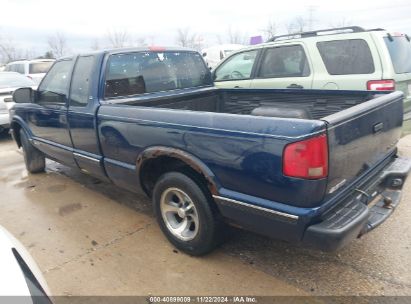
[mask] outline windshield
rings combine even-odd
[[[404,35],[397,37],[391,37],[391,41],[388,37],[384,37],[385,44],[386,44],[390,54],[394,69],[397,74],[411,73],[411,44]]]
[[[49,70],[51,66],[54,62],[52,61],[47,61],[43,62],[39,62],[31,63],[29,66],[29,74],[45,73]]]
[[[0,73],[0,89],[8,88],[25,87],[30,87],[35,85],[33,81],[32,81],[28,78],[22,75],[15,73],[11,73],[3,72],[5,73]]]

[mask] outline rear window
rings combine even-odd
[[[362,74],[372,74],[375,70],[372,55],[368,45],[366,41],[361,39],[351,39],[349,40],[342,40],[318,42],[317,47],[319,51],[327,70],[330,75],[339,75]]]
[[[212,84],[211,75],[209,70],[204,63],[200,54],[193,52],[180,52],[167,51],[163,52],[141,52],[111,55],[108,62],[105,86],[105,97],[109,98],[134,95],[155,92],[196,87],[207,86]]]
[[[384,37],[385,44],[387,45],[395,72],[398,74],[411,73],[411,43],[403,36],[399,37],[392,37],[392,42],[388,37]]]
[[[47,73],[53,63],[54,62],[38,62],[34,63],[30,63],[29,68],[29,74],[46,73]]]

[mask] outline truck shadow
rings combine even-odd
[[[411,291],[411,285],[395,278],[395,272],[391,270],[392,263],[389,258],[389,252],[382,248],[378,248],[369,241],[363,239],[355,241],[345,248],[337,252],[327,253],[309,249],[277,240],[273,240],[244,230],[228,227],[228,236],[226,242],[217,250],[267,274],[282,280],[313,295],[351,295],[355,294],[378,295],[391,288],[396,289],[400,286],[405,287],[407,293]],[[78,170],[72,169],[51,161],[48,165],[48,169],[59,173],[83,185],[87,188],[103,195],[118,203],[154,218],[150,199],[143,194],[138,194],[123,190],[116,186],[83,174]]]
[[[9,131],[3,131],[1,132],[0,133],[0,144],[4,142],[10,142],[12,139],[11,135],[7,132]]]

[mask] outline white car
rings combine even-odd
[[[14,72],[0,72],[0,132],[4,131],[4,130],[9,128],[10,121],[9,120],[9,110],[14,103],[12,100],[12,95],[15,90],[22,87],[30,87],[36,90],[36,84],[30,79],[18,73]]]
[[[225,58],[231,53],[234,51],[244,48],[246,46],[239,44],[224,44],[222,45],[218,45],[207,48],[202,50],[202,55],[207,65],[210,69],[213,69],[219,62]]]
[[[50,293],[48,287],[38,267],[30,255],[21,243],[10,234],[10,233],[0,225],[0,298],[12,296],[20,296],[18,303],[52,303],[49,297]]]
[[[38,85],[47,72],[55,61],[54,59],[37,59],[33,60],[23,60],[11,62],[6,65],[4,71],[16,72],[24,75],[31,79]]]

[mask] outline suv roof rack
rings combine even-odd
[[[281,39],[281,38],[285,40],[287,39],[291,39],[307,37],[311,37],[318,36],[320,32],[321,33],[326,33],[323,35],[330,35],[334,34],[347,33],[365,32],[366,31],[364,28],[357,26],[350,26],[346,27],[332,28],[327,29],[312,31],[303,32],[290,34],[281,35],[270,38],[267,42],[272,42]],[[382,29],[374,29],[377,30],[384,30]],[[327,32],[331,33],[327,34]]]

